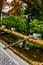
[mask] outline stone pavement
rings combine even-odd
[[[0,48],[0,65],[20,65],[16,62],[18,61],[16,61],[6,52],[5,51],[3,48]]]
[[[24,60],[18,56],[9,49],[5,49],[1,48],[4,47],[4,46],[0,41],[0,65],[31,65]]]

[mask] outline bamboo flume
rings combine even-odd
[[[17,36],[24,39],[27,39],[29,42],[35,43],[35,44],[38,44],[38,45],[43,46],[43,40],[37,40],[37,39],[34,39],[26,35],[19,33],[15,31],[11,31],[10,29],[5,29],[5,28],[0,27],[0,30],[1,30],[7,33],[10,33],[13,34],[14,36]],[[27,39],[28,38],[28,39]]]

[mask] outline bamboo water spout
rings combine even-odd
[[[39,40],[33,39],[30,37],[26,35],[19,33],[15,31],[11,31],[10,29],[7,29],[0,27],[0,31],[1,30],[7,33],[10,33],[21,38],[26,39],[28,38],[28,41],[39,45],[42,46],[43,46],[43,40]]]
[[[22,42],[28,40],[26,39],[22,40],[21,40],[17,42],[11,44],[3,48],[6,49],[13,46],[18,44]]]
[[[13,48],[14,47],[9,47],[11,50],[22,58],[24,59],[32,65],[41,65],[43,63],[35,61],[34,61],[28,58],[24,55],[18,51]],[[1,40],[0,39],[0,43],[1,41],[6,47],[9,46],[7,43]],[[5,47],[4,46],[4,48],[5,48]]]

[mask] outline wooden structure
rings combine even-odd
[[[0,27],[0,31],[1,30],[7,33],[10,33],[21,38],[26,39],[29,41],[30,42],[38,44],[41,46],[43,46],[43,40],[32,39],[32,38],[26,35],[24,35],[15,31],[11,31],[11,30]],[[28,38],[29,39],[27,39],[27,38]]]
[[[18,51],[16,50],[12,47],[10,47],[11,50],[18,55],[24,59],[32,65],[43,65],[43,61],[42,63],[40,62],[34,61],[26,57]],[[6,47],[9,46],[8,44],[1,40],[0,39],[0,43],[1,41]],[[4,48],[5,48],[5,47],[4,46]]]
[[[0,27],[0,30],[5,31],[3,32],[14,34],[12,35],[17,36],[23,38],[24,40],[22,40],[19,41],[15,43],[9,45],[7,44],[3,41],[3,44],[7,46],[4,47],[4,49],[9,48],[18,55],[24,59],[28,62],[33,65],[43,65],[43,61],[42,63],[40,62],[34,61],[26,57],[18,51],[13,48],[12,47],[12,46],[24,41],[25,40],[29,40],[28,41],[38,44],[42,46],[43,45],[43,41],[41,40],[36,40],[29,37],[20,33],[7,29]],[[1,41],[1,40],[0,39],[0,41]]]

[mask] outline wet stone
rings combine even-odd
[[[4,49],[0,48],[0,65],[19,65],[16,60],[11,57]]]

